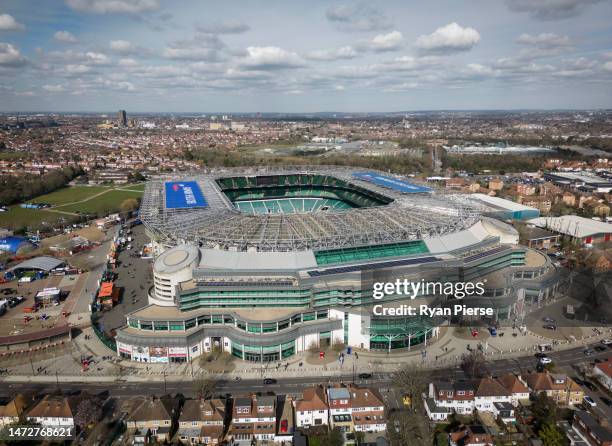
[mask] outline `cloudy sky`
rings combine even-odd
[[[580,108],[612,108],[612,0],[399,0],[343,2],[316,0],[205,1],[201,0],[0,0],[0,111],[109,111],[124,108],[129,111],[248,112],[383,111],[447,109]]]

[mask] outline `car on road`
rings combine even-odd
[[[263,380],[263,384],[266,385],[272,385],[277,383],[277,380],[272,378],[266,378]]]
[[[601,396],[600,399],[604,404],[610,407],[611,405],[612,407],[612,400],[604,396]]]
[[[551,364],[553,362],[551,358],[545,356],[545,357],[540,358],[540,363],[544,365],[549,364]]]
[[[589,356],[593,355],[596,352],[593,349],[589,348],[588,348],[583,351],[583,353],[584,355]]]
[[[596,407],[597,405],[593,398],[587,395],[586,394],[583,398],[583,402],[589,407]]]
[[[589,381],[584,380],[582,384],[583,385],[589,389],[589,390],[594,391],[596,390],[596,386],[592,383]]]
[[[359,379],[368,379],[372,378],[372,374],[370,373],[361,373],[358,375]]]
[[[542,320],[544,322],[553,324],[555,323],[555,319],[550,317],[543,317]]]
[[[612,339],[604,339],[600,342],[604,345],[608,346],[612,346]]]
[[[547,324],[543,325],[543,328],[549,330],[555,330],[557,329],[556,325],[552,324]]]

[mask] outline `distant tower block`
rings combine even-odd
[[[119,110],[117,114],[117,122],[118,126],[122,127],[126,127],[127,125],[127,115],[125,110]]]

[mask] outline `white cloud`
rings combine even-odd
[[[480,34],[474,28],[468,27],[462,27],[454,22],[437,29],[432,33],[427,35],[421,35],[416,42],[416,46],[422,50],[432,52],[445,53],[470,50],[480,41]]]
[[[381,52],[386,51],[392,51],[398,49],[402,43],[403,39],[402,33],[398,31],[393,31],[386,34],[377,35],[370,41],[369,46],[373,51]]]
[[[17,22],[11,15],[7,14],[0,14],[0,31],[21,31],[25,30],[25,25]]]
[[[526,12],[533,18],[540,20],[559,20],[574,17],[580,14],[582,10],[593,4],[603,0],[506,0],[505,2],[509,9],[516,12]]]
[[[134,14],[156,10],[160,8],[159,0],[66,0],[66,4],[73,9],[78,11],[99,14],[115,13],[124,14]]]
[[[81,64],[69,64],[64,67],[64,69],[65,73],[71,75],[82,74],[87,73],[91,71],[91,67]]]
[[[131,58],[123,58],[118,61],[118,65],[120,66],[129,68],[138,66],[140,64],[135,59]]]
[[[569,36],[564,36],[558,35],[554,33],[540,33],[539,35],[521,34],[517,40],[518,43],[540,47],[547,48],[552,48],[568,46],[571,42]]]
[[[243,33],[249,30],[251,28],[246,24],[236,20],[229,20],[218,23],[201,24],[196,26],[197,30],[203,33],[218,34],[238,34]]]
[[[307,53],[305,57],[308,59],[320,61],[329,61],[345,59],[351,59],[357,57],[358,53],[353,47],[349,46],[344,46],[344,47],[322,50],[317,50]]]
[[[57,41],[64,43],[68,43],[73,44],[78,42],[77,38],[71,33],[70,32],[63,30],[59,30],[61,31],[57,31],[54,35],[54,39]]]
[[[136,49],[134,45],[130,42],[125,40],[114,40],[109,43],[110,49],[115,52],[122,54],[128,54],[134,52]]]
[[[388,29],[392,27],[391,21],[380,11],[374,7],[366,3],[362,3],[355,5],[342,5],[329,8],[325,14],[328,20],[337,24],[340,29],[351,31],[378,31]]]
[[[18,67],[27,64],[27,59],[21,55],[18,49],[11,44],[7,43],[0,43],[0,66],[11,67]]]
[[[337,91],[343,91],[345,90],[345,86],[340,84],[339,85],[335,85],[334,88]]]
[[[610,62],[606,62],[603,66],[604,70],[611,72],[612,72],[612,61],[608,61]]]
[[[207,48],[176,48],[168,47],[163,50],[162,56],[168,59],[179,60],[190,60],[197,61],[199,60],[212,61],[217,59],[218,55],[216,50]]]
[[[50,84],[46,84],[42,86],[42,89],[48,92],[56,93],[65,91],[65,87],[63,85],[59,84],[55,85]]]
[[[244,62],[245,65],[262,69],[293,68],[303,66],[303,63],[297,54],[278,47],[269,46],[265,47],[256,47],[252,46],[247,48],[247,56]]]
[[[105,65],[109,63],[110,62],[110,58],[106,55],[102,53],[92,52],[85,52],[85,57],[87,61],[93,64],[100,65]]]

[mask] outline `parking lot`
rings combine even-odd
[[[86,273],[81,275],[50,276],[27,283],[21,283],[15,280],[4,284],[0,284],[0,299],[22,296],[24,300],[11,308],[9,307],[6,313],[0,317],[0,336],[4,336],[24,334],[55,326],[64,323],[66,317],[62,315],[67,300],[73,291],[77,292],[85,278]],[[36,293],[45,288],[60,288],[62,299],[59,305],[48,304],[35,311],[28,310],[34,308]]]
[[[148,305],[147,292],[152,283],[152,259],[141,259],[138,254],[142,250],[144,245],[149,241],[145,234],[143,224],[133,227],[131,235],[133,239],[131,243],[132,249],[128,250],[124,249],[119,253],[114,271],[117,275],[115,282],[116,286],[122,288],[122,296],[120,302],[112,309],[104,312],[101,319],[102,327],[107,331],[118,328],[125,324],[125,314],[132,312],[145,306]]]

